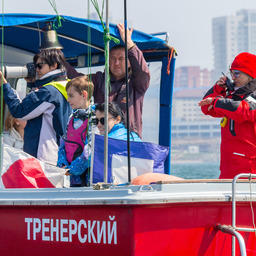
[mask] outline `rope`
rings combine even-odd
[[[119,44],[120,42],[120,40],[114,37],[109,34],[109,29],[105,27],[105,25],[103,21],[103,14],[104,2],[103,0],[102,6],[102,10],[100,13],[100,7],[99,9],[98,1],[96,0],[91,0],[92,3],[98,15],[103,28],[104,34],[103,39],[104,43],[105,57],[105,70],[108,70],[109,68],[109,64],[108,66],[109,60],[109,56],[107,47],[107,43],[110,41],[112,41],[116,44]],[[110,87],[110,76],[108,76],[107,79],[107,83]]]
[[[92,153],[92,148],[89,148],[94,146],[92,142],[93,130],[92,132],[93,120],[91,123],[92,110],[92,106],[93,102],[91,100],[89,106],[90,112],[89,110],[89,115],[88,119],[89,121],[88,125],[90,126],[91,135],[90,138],[88,132],[89,130],[88,128],[86,136],[88,139],[88,153]],[[91,31],[90,22],[91,24],[90,15],[90,0],[88,0],[87,3],[87,17],[89,25],[88,27],[87,34],[87,41],[90,46],[91,44]],[[91,47],[87,46],[88,51],[87,58],[87,66],[88,70],[89,82],[92,82],[91,67]],[[90,181],[90,176],[91,168],[89,168],[90,172],[89,171],[88,176],[88,177]],[[88,166],[92,166],[90,164],[90,160],[88,157]],[[89,185],[92,186],[92,184]],[[91,95],[91,92],[90,93]],[[89,140],[90,139],[90,142]]]
[[[4,114],[3,89],[3,75],[1,78],[1,84],[0,97],[1,95],[0,104],[0,178],[1,176],[3,164],[3,130]],[[2,33],[1,52],[1,70],[3,70],[4,58],[4,0],[2,0]]]
[[[167,71],[167,75],[170,75],[170,67],[171,61],[174,53],[174,49],[172,46],[171,50],[169,50],[168,54],[168,58]]]
[[[56,30],[61,27],[62,27],[62,21],[66,21],[65,20],[62,16],[60,16],[58,12],[57,7],[55,0],[48,0],[48,1],[52,7],[56,14],[56,17],[53,22],[52,26],[54,30]]]

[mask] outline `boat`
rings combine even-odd
[[[52,188],[30,189],[0,189],[0,249],[1,255],[67,255],[73,254],[116,255],[205,255],[209,256],[218,255],[256,255],[255,230],[255,223],[256,199],[254,179],[256,175],[246,174],[240,174],[232,180],[185,180],[165,182],[161,181],[146,185],[130,185],[116,186],[112,184],[106,184],[85,188]],[[57,15],[21,14],[5,14],[1,24],[5,36],[1,39],[6,51],[4,61],[5,65],[24,65],[37,51],[40,44],[40,33],[47,22],[56,22]],[[160,95],[159,145],[171,146],[171,106],[175,61],[173,48],[167,45],[166,41],[152,35],[134,31],[134,40],[142,51],[147,61],[162,61]],[[64,20],[58,31],[59,41],[64,47],[64,53],[70,63],[77,67],[87,67],[88,43],[84,37],[86,29],[91,28],[92,40],[92,63],[96,66],[104,63],[103,29],[100,22],[66,16],[62,16]],[[118,36],[115,25],[110,24],[110,35]],[[166,173],[170,173],[170,157],[166,162]],[[33,38],[36,40],[16,40],[20,38]],[[17,80],[12,79],[13,86]]]

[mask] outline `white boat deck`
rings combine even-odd
[[[128,205],[151,204],[183,203],[186,202],[224,202],[231,201],[232,195],[232,184],[231,180],[183,180],[185,181],[174,182],[170,184],[158,184],[138,186],[113,186],[105,190],[93,190],[93,188],[84,188],[40,189],[4,189],[0,190],[0,205]],[[251,184],[251,194],[250,191],[250,184],[247,182],[239,182],[237,185],[236,201],[256,201],[256,185],[253,181]]]

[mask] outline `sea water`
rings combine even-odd
[[[172,164],[171,165],[171,173],[169,174],[173,175],[187,179],[214,179],[218,178],[220,174],[219,167],[219,163],[174,163]]]

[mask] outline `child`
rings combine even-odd
[[[93,83],[89,80],[88,76],[79,76],[69,81],[66,86],[67,96],[68,94],[68,101],[70,105],[74,111],[69,120],[67,127],[66,136],[61,140],[61,144],[59,148],[58,155],[58,161],[57,166],[69,169],[66,174],[70,175],[70,183],[71,187],[83,186],[87,185],[88,179],[88,167],[90,166],[89,159],[88,147],[90,144],[90,138],[92,125],[92,120],[94,116],[93,109],[89,107],[94,88]]]
[[[12,113],[8,112],[5,122],[5,130],[3,134],[3,142],[11,146],[19,149],[23,149],[24,127],[25,129],[26,123],[26,121],[21,119],[14,118],[11,114]]]

